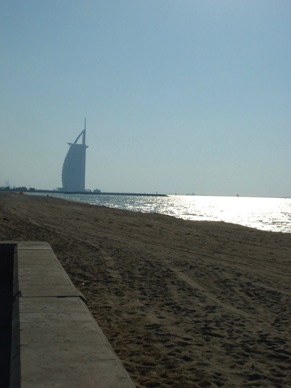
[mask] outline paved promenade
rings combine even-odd
[[[135,386],[116,355],[93,317],[86,306],[83,295],[75,288],[67,274],[56,257],[49,244],[45,242],[18,242],[18,279],[19,297],[15,303],[13,315],[12,378],[12,386],[17,388],[19,377],[16,370],[20,370],[21,388],[60,387],[75,387],[126,388]]]

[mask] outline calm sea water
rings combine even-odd
[[[109,195],[50,194],[51,195],[61,198],[80,201],[96,205],[101,205],[109,207],[147,213],[159,213],[168,215],[187,220],[192,220],[223,221],[269,231],[291,233],[291,198],[270,198],[248,197],[198,196],[180,196],[176,195],[165,197]]]

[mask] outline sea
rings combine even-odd
[[[219,221],[241,225],[261,230],[274,232],[291,233],[291,198],[248,197],[234,196],[207,196],[185,195],[154,196],[146,195],[112,195],[100,194],[96,195],[92,194],[71,194],[51,193],[42,193],[42,194],[70,200],[74,200],[91,204],[105,206],[111,208],[125,209],[136,212],[163,214],[186,220],[197,221]]]

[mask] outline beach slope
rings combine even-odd
[[[265,232],[225,223],[185,221],[162,215],[136,213],[47,197],[0,193],[0,240],[35,240],[48,242],[76,286],[87,298],[89,308],[109,341],[138,387],[246,387],[276,387],[291,386],[291,331],[291,234]]]

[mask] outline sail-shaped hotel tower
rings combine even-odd
[[[67,153],[63,164],[62,173],[62,190],[66,192],[85,192],[85,178],[86,156],[86,118],[85,121],[84,130],[79,134],[74,143],[69,143],[69,149]],[[78,144],[79,139],[81,139],[81,143]]]

